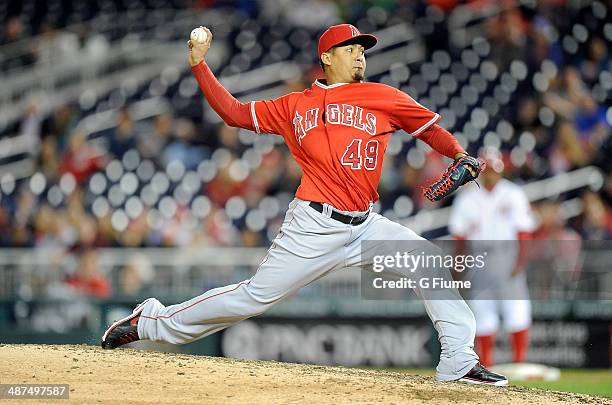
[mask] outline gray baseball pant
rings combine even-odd
[[[280,231],[254,276],[239,283],[210,290],[188,301],[166,307],[153,297],[145,302],[138,325],[138,335],[143,339],[179,344],[192,342],[228,327],[237,322],[260,314],[283,299],[295,293],[302,287],[338,269],[359,266],[372,261],[376,248],[362,254],[361,242],[365,240],[380,241],[383,251],[390,241],[418,241],[421,246],[424,240],[411,230],[376,213],[371,213],[365,222],[357,226],[344,224],[329,217],[331,210],[327,209],[322,214],[308,206],[309,202],[295,198],[290,205]],[[441,349],[440,361],[437,367],[436,378],[441,381],[449,381],[461,378],[477,363],[478,357],[473,349],[475,333],[475,322],[473,314],[455,289],[446,290],[449,297],[428,299],[428,291],[416,289],[423,300],[426,311],[438,333]],[[450,279],[450,273],[446,270],[446,279]]]

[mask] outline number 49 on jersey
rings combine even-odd
[[[379,144],[378,140],[369,140],[366,144],[362,151],[362,139],[353,139],[351,143],[347,147],[341,159],[342,165],[348,166],[354,170],[358,170],[363,167],[367,170],[375,170],[377,163]]]

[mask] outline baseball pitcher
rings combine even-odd
[[[477,176],[480,170],[478,162],[467,154],[451,134],[436,124],[441,116],[425,108],[403,92],[382,84],[365,82],[366,62],[365,51],[378,43],[375,36],[361,33],[353,25],[341,24],[328,28],[319,39],[318,53],[326,80],[316,80],[309,89],[266,101],[239,102],[220,84],[206,63],[205,56],[211,45],[212,33],[206,28],[205,42],[189,41],[189,62],[206,100],[227,124],[256,132],[281,135],[304,172],[294,200],[290,204],[280,231],[254,276],[237,284],[214,289],[183,303],[165,306],[153,297],[137,306],[131,315],[112,324],[102,336],[102,347],[110,349],[141,339],[183,344],[199,339],[261,313],[306,285],[338,269],[372,263],[371,253],[361,253],[361,241],[379,241],[382,250],[386,241],[424,241],[415,232],[372,211],[372,207],[379,197],[377,190],[387,144],[393,132],[400,129],[428,144],[436,151],[455,160],[439,181],[426,190],[427,198],[438,200]],[[456,290],[448,289],[448,299],[423,300],[426,310],[439,336],[441,351],[436,377],[439,381],[460,381],[479,384],[507,385],[507,379],[484,368],[473,349],[475,330],[474,316]],[[427,293],[417,289],[417,294],[427,298]],[[438,248],[429,243],[433,253]]]

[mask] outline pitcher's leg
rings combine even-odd
[[[419,288],[415,291],[422,298],[427,313],[436,329],[441,346],[441,352],[440,361],[437,368],[436,379],[443,381],[456,380],[467,374],[478,361],[478,357],[474,350],[475,322],[473,314],[457,290],[452,288],[432,291]],[[349,247],[347,262],[349,266],[358,266],[372,263],[372,255],[389,254],[394,255],[397,249],[414,251],[419,254],[430,255],[441,255],[441,250],[409,229],[375,213],[373,218],[365,223],[363,229]],[[446,268],[437,268],[430,271],[431,275],[449,280],[453,280],[450,273]],[[361,252],[361,241],[369,240],[369,249],[365,252]],[[404,276],[415,277],[414,273],[399,273]],[[411,246],[410,241],[414,242]]]
[[[210,290],[197,297],[183,303],[166,307],[154,298],[145,303],[138,325],[138,334],[141,339],[157,340],[177,344],[184,344],[204,337],[227,327],[237,322],[262,313],[279,301],[294,293],[299,289],[327,273],[343,265],[342,247],[346,242],[348,233],[332,228],[321,227],[316,218],[310,216],[318,213],[312,209],[298,206],[288,215],[289,219],[283,226],[279,235],[275,240],[266,257],[253,277],[239,283]]]
[[[440,381],[453,381],[465,376],[474,366],[478,361],[478,357],[474,350],[474,343],[476,327],[476,322],[472,312],[459,293],[457,289],[448,287],[438,288],[422,288],[418,281],[416,292],[422,299],[427,313],[436,329],[441,347],[440,360],[436,369],[436,379]],[[420,277],[432,280],[436,278],[451,282],[453,279],[448,268],[435,266],[421,269],[414,272]],[[440,257],[444,255],[441,249],[430,242],[422,239],[419,243],[419,251],[430,257]]]
[[[237,322],[262,313],[273,305],[337,266],[335,255],[323,256],[316,262],[303,259],[277,246],[269,252],[268,257],[251,279],[236,284],[210,290],[201,295],[183,303],[166,307],[154,298],[146,303],[138,323],[138,333],[141,339],[157,340],[177,344],[184,344],[204,337],[227,327]]]
[[[422,300],[427,312],[438,334],[438,339],[441,345],[440,361],[436,369],[436,379],[443,381],[452,381],[462,377],[468,373],[479,360],[474,350],[475,327],[475,319],[467,304],[462,299],[436,300]]]

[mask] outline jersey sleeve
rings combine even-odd
[[[407,94],[399,90],[396,90],[394,105],[391,112],[391,124],[397,129],[402,129],[412,136],[417,136],[434,124],[440,119],[440,115],[429,110],[417,102]]]
[[[517,233],[524,232],[533,232],[536,227],[536,221],[534,217],[527,197],[522,190],[519,189],[514,192],[514,220],[517,231]]]
[[[255,131],[258,133],[283,135],[287,128],[291,126],[289,107],[290,94],[271,100],[252,101],[250,105],[251,116]]]

